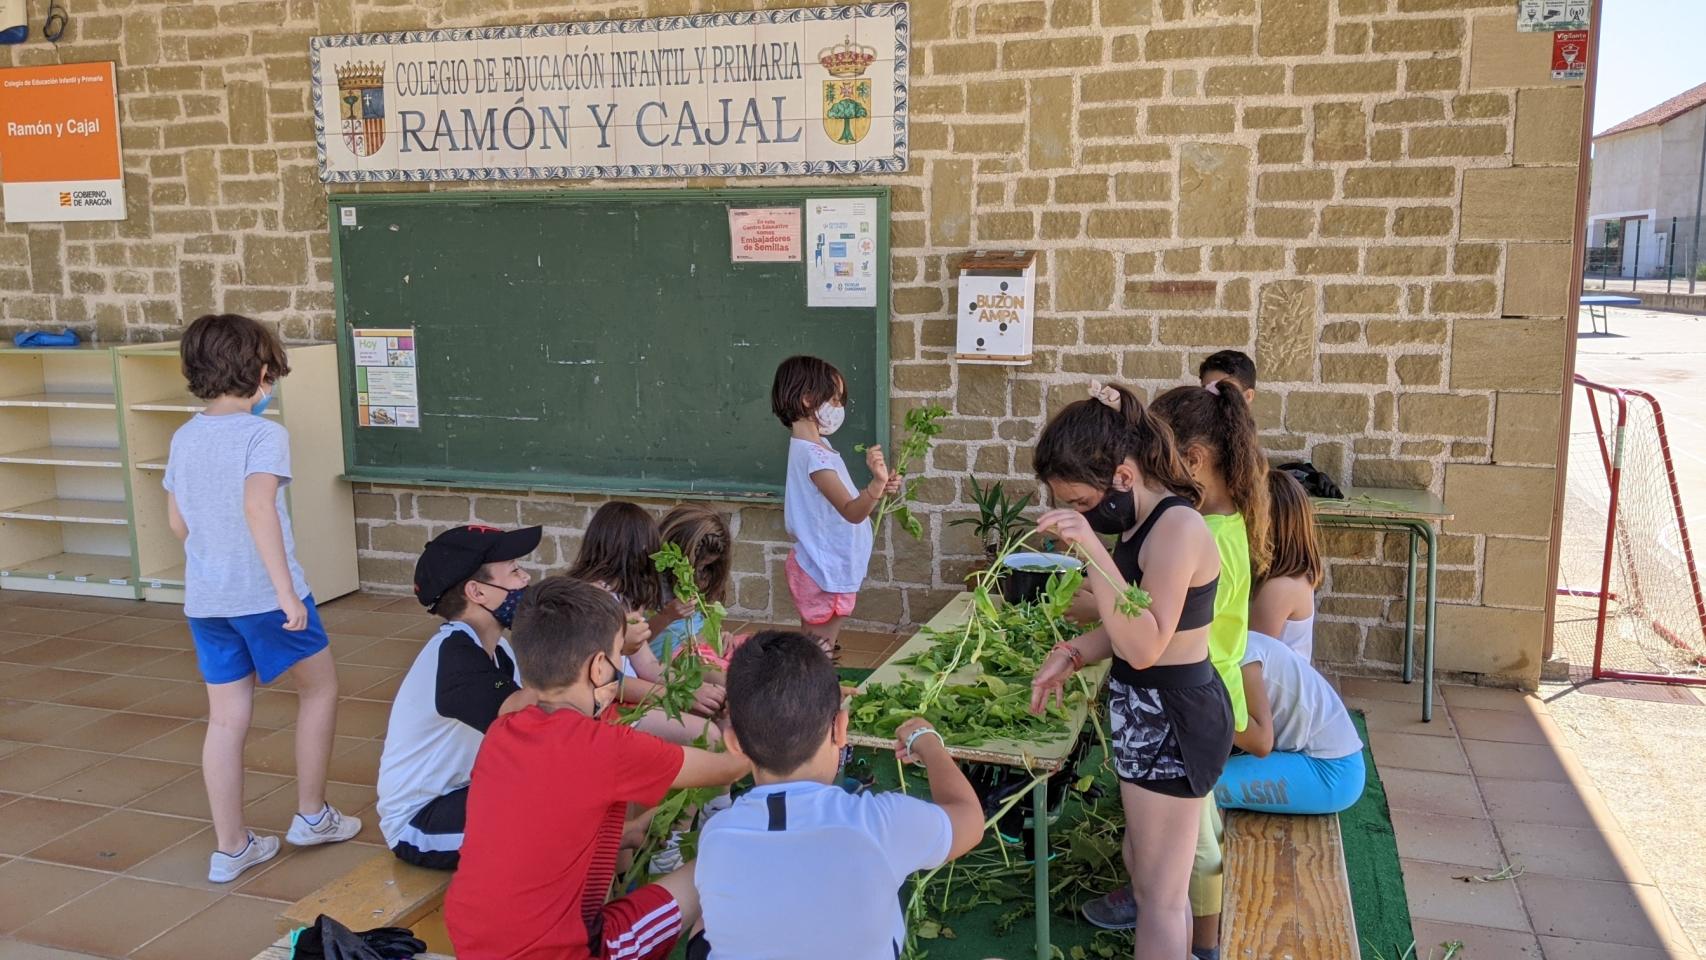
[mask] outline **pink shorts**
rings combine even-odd
[[[790,551],[785,562],[786,578],[791,596],[805,623],[813,625],[824,624],[835,618],[849,616],[853,611],[857,597],[857,593],[833,593],[824,591],[798,563],[794,552]]]

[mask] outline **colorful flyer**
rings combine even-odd
[[[1552,75],[1553,80],[1577,81],[1585,80],[1589,43],[1589,31],[1558,31],[1553,33],[1553,52]]]
[[[810,249],[807,273],[807,307],[874,307],[876,303],[876,243],[877,201],[873,198],[810,199],[807,203],[806,240]]]
[[[3,182],[4,213],[6,222],[124,220],[126,213],[114,65],[111,61],[0,68],[0,178]]]
[[[1519,0],[1517,8],[1517,28],[1519,32],[1546,32],[1587,30],[1589,26],[1592,6],[1590,0]]]
[[[390,329],[357,328],[352,331],[352,349],[356,374],[357,402],[357,426],[365,427],[420,428],[414,332],[412,328]]]
[[[732,208],[728,210],[731,244],[731,260],[736,263],[749,262],[798,262],[801,258],[800,240],[802,217],[799,207],[749,208]]]

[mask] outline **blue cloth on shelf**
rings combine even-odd
[[[76,347],[81,339],[75,331],[68,328],[57,334],[44,331],[27,331],[15,335],[13,339],[15,347],[21,348],[42,347]]]

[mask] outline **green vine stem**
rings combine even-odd
[[[898,495],[884,496],[875,507],[871,516],[874,529],[878,529],[889,516],[894,516],[903,529],[916,540],[921,540],[924,534],[922,523],[911,511],[907,501],[915,499],[914,483],[906,479],[915,464],[926,455],[934,438],[942,432],[943,426],[939,421],[949,413],[943,406],[932,404],[908,410],[902,423],[906,432],[890,464],[893,473],[903,479],[903,487]],[[866,445],[860,444],[853,447],[856,452],[866,452]]]

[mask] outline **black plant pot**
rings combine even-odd
[[[1082,569],[1082,561],[1064,554],[1032,553],[1014,553],[1006,558],[998,578],[1003,599],[1010,604],[1033,602],[1043,595],[1050,576],[1057,572]]]

